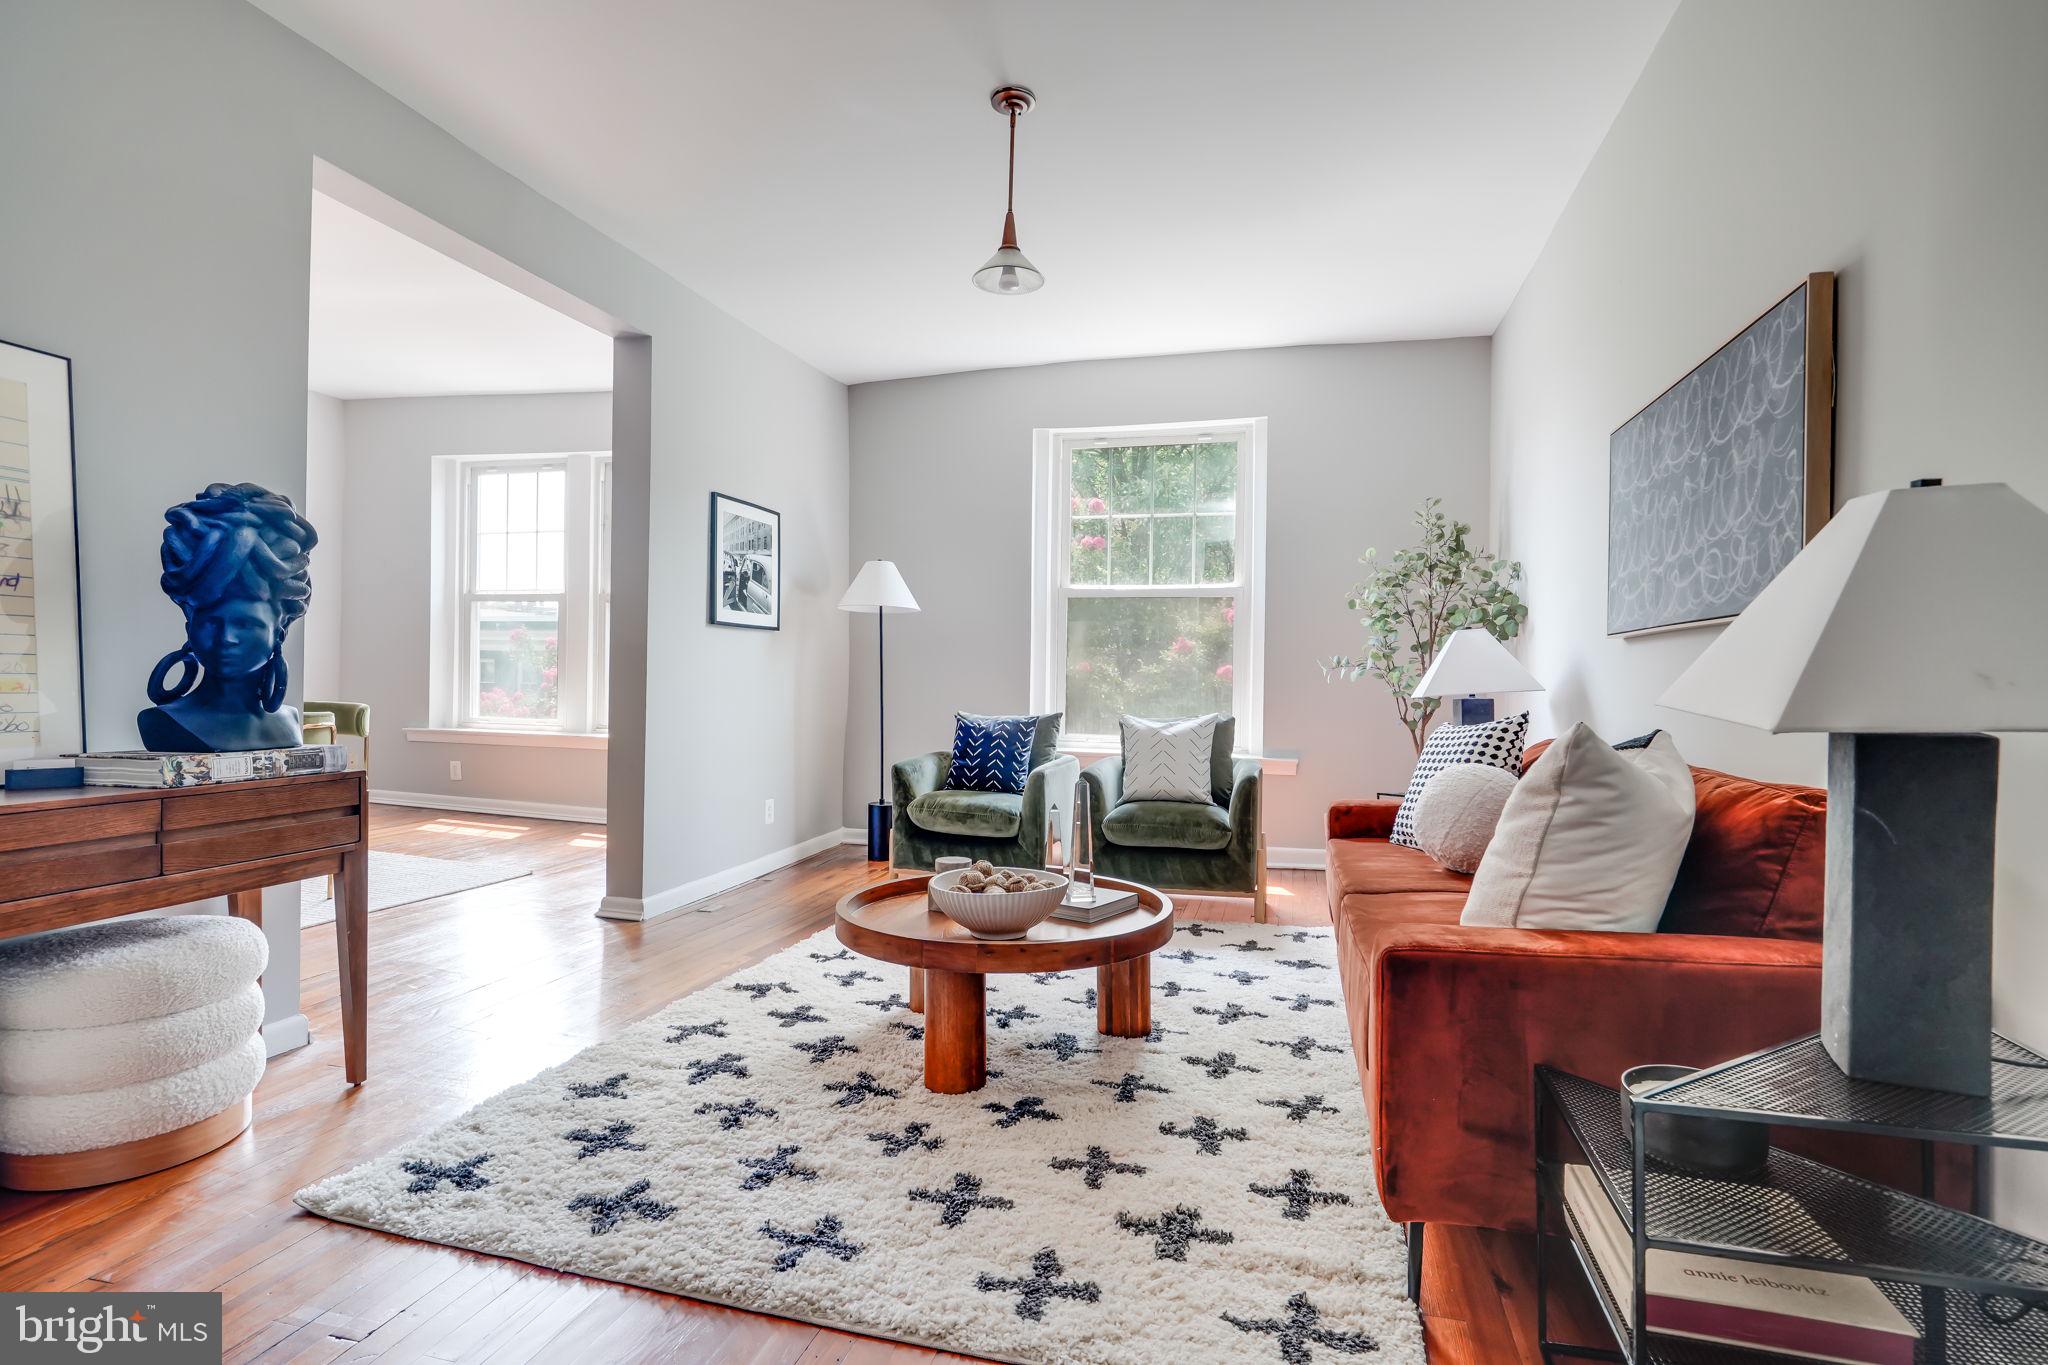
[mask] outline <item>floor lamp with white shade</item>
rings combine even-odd
[[[840,610],[851,612],[874,611],[877,617],[878,675],[877,679],[879,798],[868,806],[867,848],[869,861],[886,861],[889,856],[889,843],[893,812],[889,799],[886,731],[884,618],[891,613],[917,613],[920,608],[892,560],[867,560],[837,605]]]

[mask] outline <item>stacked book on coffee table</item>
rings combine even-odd
[[[1093,902],[1078,903],[1073,899],[1075,887],[1070,883],[1067,896],[1050,917],[1055,920],[1086,925],[1098,923],[1131,910],[1140,903],[1136,892],[1095,886]]]

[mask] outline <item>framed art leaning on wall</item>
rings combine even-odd
[[[70,369],[68,358],[0,341],[0,766],[16,760],[81,752],[85,749]]]
[[[1832,512],[1835,276],[1821,271],[1806,280],[1612,433],[1610,440],[1607,590],[1608,635],[1631,635],[1725,621],[1740,613],[1827,522]]]
[[[780,570],[780,513],[715,491],[711,496],[709,623],[719,625],[772,630],[779,629],[781,574]]]

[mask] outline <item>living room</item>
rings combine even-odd
[[[5,0],[0,20],[0,460],[0,623],[0,760],[0,1278],[17,1355],[146,1321],[216,1358],[1532,1361],[1582,1348],[1638,1359],[2048,1360],[2047,1045],[2047,749],[2042,361],[2048,360],[2048,10],[2027,0],[1556,0],[1520,5],[579,6],[319,0]],[[587,338],[585,370],[317,397],[322,225],[341,222]],[[578,400],[575,424],[531,406],[473,434],[436,415],[514,391]],[[332,753],[306,775],[225,781],[250,754]],[[469,868],[469,881],[395,890],[393,854]],[[270,634],[237,689],[234,607]]]

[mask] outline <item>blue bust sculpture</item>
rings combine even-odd
[[[253,484],[214,484],[190,501],[168,509],[162,547],[162,589],[184,611],[186,643],[159,661],[147,684],[152,707],[137,715],[142,742],[152,751],[238,751],[295,746],[303,740],[298,710],[283,705],[289,679],[283,651],[289,627],[305,613],[310,600],[309,554],[318,535],[287,497]]]

